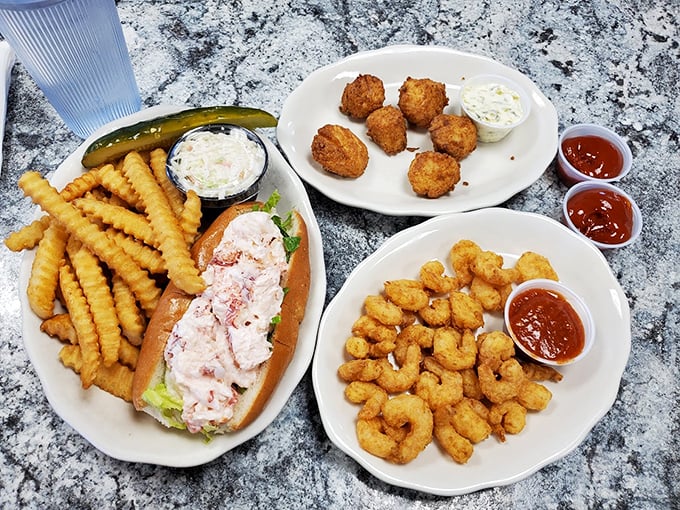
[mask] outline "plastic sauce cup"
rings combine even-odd
[[[618,181],[628,174],[632,166],[632,153],[626,142],[616,133],[605,127],[593,124],[576,124],[565,129],[559,138],[557,160],[557,173],[564,185],[571,186],[581,181],[611,182]],[[565,153],[565,142],[574,141],[580,137],[592,137],[591,142],[600,145],[603,151],[608,147],[613,147],[620,157],[620,171],[611,177],[601,177],[588,175],[588,170],[584,167],[582,171],[571,163]],[[587,151],[592,165],[595,158],[606,157],[598,151],[594,153]]]

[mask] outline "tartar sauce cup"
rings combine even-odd
[[[588,181],[605,182],[612,182],[620,180],[628,174],[632,167],[632,153],[630,148],[622,137],[610,129],[596,124],[576,124],[565,129],[561,134],[558,141],[557,170],[558,175],[564,184],[571,186],[578,182]],[[570,158],[576,163],[576,158],[581,158],[581,169],[571,163]]]
[[[555,366],[569,365],[583,359],[591,349],[595,341],[596,328],[592,313],[583,299],[575,292],[563,283],[548,279],[533,279],[518,285],[507,298],[504,311],[505,325],[507,331],[517,347],[530,358],[538,362]],[[542,310],[554,311],[559,309],[562,314],[544,318],[546,323],[568,317],[570,324],[567,333],[573,333],[579,322],[582,327],[582,343],[567,342],[568,335],[557,337],[566,341],[562,343],[549,341],[549,335],[544,336],[538,341],[537,327],[543,319],[540,315]],[[541,297],[544,293],[553,302],[532,303],[531,299],[536,296]],[[526,323],[531,326],[522,335],[521,318],[517,314],[525,314]],[[533,346],[529,346],[524,336],[533,338]],[[517,330],[513,329],[513,324],[517,325]],[[557,302],[562,306],[554,306]],[[565,306],[565,302],[571,310]]]
[[[562,221],[575,233],[589,241],[601,250],[623,248],[635,242],[641,233],[643,225],[643,218],[640,208],[631,196],[616,186],[606,182],[584,181],[576,184],[569,189],[563,198],[562,211]]]
[[[251,199],[257,195],[262,180],[268,169],[268,154],[265,144],[255,132],[238,125],[223,123],[215,123],[198,127],[186,132],[175,142],[168,152],[166,170],[169,180],[183,193],[193,189],[201,199],[202,205],[209,208],[224,208]]]
[[[477,128],[478,135],[477,137],[480,142],[496,142],[502,140],[514,129],[520,125],[529,117],[531,110],[531,102],[530,97],[523,87],[511,79],[504,76],[492,74],[479,74],[466,79],[462,84],[459,95],[459,102],[462,113],[470,118]]]

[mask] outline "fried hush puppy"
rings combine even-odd
[[[430,198],[437,198],[453,190],[455,186],[460,180],[460,166],[457,160],[447,154],[431,151],[418,153],[410,164],[408,172],[408,178],[412,188],[416,194]]]
[[[407,141],[407,122],[400,110],[394,106],[389,105],[380,108],[372,112],[366,119],[367,134],[387,155],[394,155],[406,149]]]
[[[356,79],[346,85],[342,95],[340,109],[341,113],[353,118],[360,119],[365,119],[368,115],[382,106],[385,99],[385,90],[382,80],[373,75],[365,74],[360,74]]]
[[[399,90],[399,94],[398,105],[407,121],[413,126],[419,128],[427,128],[435,117],[443,112],[443,109],[447,106],[449,102],[444,84],[427,78],[420,79],[409,77],[403,82]]]
[[[449,114],[440,114],[433,119],[428,129],[432,142],[435,151],[448,154],[459,161],[463,159],[476,149],[477,143],[477,130],[475,125],[468,117]]]
[[[368,164],[369,155],[366,145],[349,129],[338,125],[327,124],[318,129],[318,133],[314,136],[311,147],[313,159],[327,171],[340,176],[350,178],[357,178],[363,174]]]

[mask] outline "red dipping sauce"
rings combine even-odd
[[[623,171],[623,155],[613,143],[603,138],[592,135],[585,136],[577,136],[563,140],[562,145],[562,150],[565,157],[569,163],[581,173],[592,178],[609,179],[616,177]]]
[[[526,350],[540,358],[557,363],[565,363],[575,358],[583,351],[585,344],[585,330],[581,319],[570,303],[559,293],[552,290],[533,288],[520,293],[511,302],[508,312],[509,326],[517,341],[523,345]]]
[[[633,233],[634,221],[633,207],[630,201],[622,195],[610,190],[602,189],[586,189],[573,195],[567,202],[567,212],[571,221],[578,230],[591,240],[605,244],[617,244],[622,243],[630,239]]]

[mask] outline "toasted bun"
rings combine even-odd
[[[293,356],[297,342],[299,326],[304,317],[310,284],[309,242],[305,221],[297,211],[292,211],[293,235],[300,237],[300,245],[291,256],[286,280],[281,286],[289,288],[282,303],[281,321],[277,324],[271,339],[273,345],[272,356],[260,366],[256,382],[241,395],[234,409],[234,414],[223,430],[238,430],[249,424],[259,415],[283,375]],[[147,326],[133,382],[132,397],[135,408],[147,412],[166,425],[167,421],[156,409],[146,403],[142,397],[147,388],[154,387],[162,381],[165,371],[164,350],[173,327],[189,307],[193,297],[180,290],[171,281],[166,288]],[[192,255],[200,272],[205,270],[228,224],[237,216],[252,211],[256,201],[234,205],[221,213],[195,243],[192,249]]]

